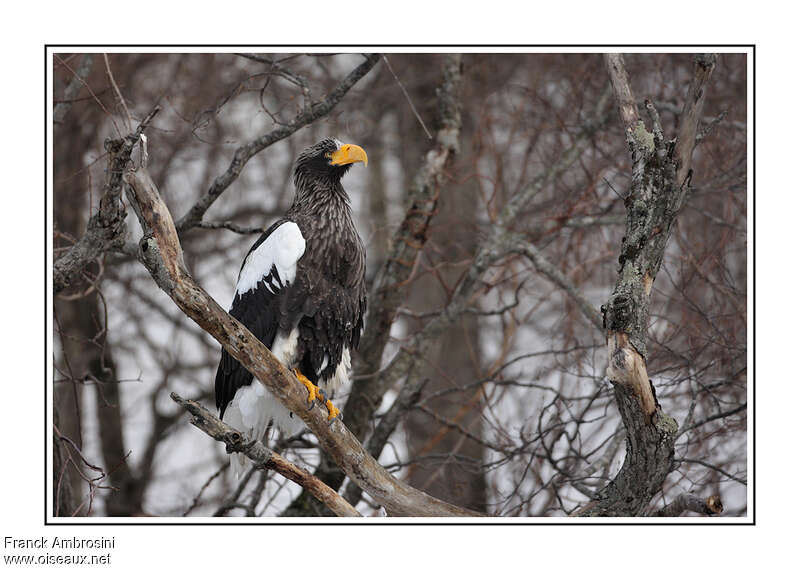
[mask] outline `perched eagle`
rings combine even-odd
[[[352,350],[358,346],[366,307],[365,248],[355,228],[348,197],[341,183],[342,176],[357,162],[367,163],[367,155],[361,147],[328,138],[303,151],[296,160],[293,176],[296,191],[293,203],[284,216],[267,229],[253,245],[242,263],[230,314],[244,324],[308,388],[311,406],[318,398],[326,404],[331,421],[340,413],[327,396],[348,380]],[[216,404],[222,419],[252,439],[260,440],[271,422],[287,434],[297,433],[304,424],[280,404],[258,380],[223,348],[215,382]],[[245,456],[237,454],[230,459],[237,475],[244,469]]]

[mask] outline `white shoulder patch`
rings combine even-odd
[[[240,295],[256,287],[259,282],[275,268],[281,281],[284,285],[293,282],[296,274],[297,262],[305,252],[306,242],[297,224],[293,222],[285,222],[273,231],[261,245],[249,254],[240,273],[237,285],[236,293]],[[278,284],[274,282],[274,286],[277,290]],[[268,286],[271,291],[274,289]]]

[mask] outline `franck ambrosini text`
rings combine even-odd
[[[111,552],[115,547],[115,537],[100,537],[86,538],[73,536],[69,537],[50,537],[20,538],[9,536],[4,536],[4,551],[14,550],[13,554],[4,554],[4,562],[8,565],[52,564],[63,565],[67,564],[76,565],[109,565],[111,561]]]

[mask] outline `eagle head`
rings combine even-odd
[[[334,138],[327,138],[302,151],[295,164],[295,179],[302,178],[319,178],[331,180],[338,182],[354,163],[363,162],[366,167],[368,160],[367,155],[363,148],[354,144],[346,144]]]

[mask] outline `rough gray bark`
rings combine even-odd
[[[678,430],[676,421],[661,410],[646,368],[650,297],[653,282],[660,268],[673,223],[689,189],[689,170],[698,122],[702,113],[705,85],[713,68],[714,56],[696,56],[695,75],[677,133],[690,138],[673,143],[665,139],[657,112],[648,100],[645,104],[653,130],[648,130],[638,111],[621,54],[606,54],[606,62],[609,76],[616,96],[628,146],[632,154],[632,173],[630,189],[625,199],[627,214],[625,235],[622,240],[619,274],[613,293],[602,309],[609,361],[607,376],[614,386],[615,397],[627,434],[625,459],[619,474],[578,513],[584,516],[641,516],[673,467],[674,443]]]
[[[723,505],[718,495],[712,495],[706,499],[702,499],[690,493],[682,493],[673,501],[663,508],[655,512],[652,516],[659,517],[677,517],[688,511],[708,516],[721,514],[723,510]]]
[[[143,168],[125,175],[125,181],[129,186],[128,197],[138,216],[144,232],[140,245],[140,259],[160,288],[165,291],[181,310],[211,335],[233,356],[238,360],[281,401],[283,405],[302,419],[317,438],[321,449],[354,481],[392,516],[480,516],[480,514],[448,504],[419,491],[394,478],[369,455],[349,430],[340,422],[327,423],[327,413],[316,408],[307,410],[306,390],[297,380],[248,329],[235,320],[206,293],[192,278],[187,271],[176,229],[170,214],[148,174]]]

